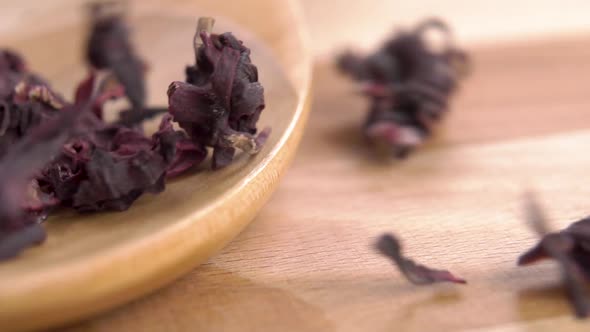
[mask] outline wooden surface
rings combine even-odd
[[[558,271],[551,262],[529,268],[515,268],[516,256],[536,241],[522,222],[521,191],[534,187],[557,229],[589,213],[590,141],[590,50],[587,15],[589,2],[584,0],[449,0],[391,1],[303,0],[310,22],[315,53],[327,59],[333,51],[356,42],[363,48],[374,44],[389,31],[391,25],[411,23],[426,15],[436,14],[450,19],[463,41],[486,46],[475,49],[476,70],[456,99],[453,110],[436,140],[403,163],[390,165],[376,162],[365,151],[357,131],[367,103],[351,93],[352,86],[325,62],[316,64],[313,113],[296,161],[272,198],[251,225],[219,255],[164,290],[63,331],[465,331],[474,332],[587,331],[590,323],[574,321],[559,285]],[[421,289],[407,284],[386,260],[375,254],[370,247],[374,237],[385,231],[396,232],[403,238],[408,254],[426,264],[449,269],[469,280],[468,286],[443,285]],[[9,31],[18,21],[23,8],[34,17],[50,14],[71,15],[63,11],[50,10],[55,3],[78,4],[80,0],[58,0],[43,2],[34,0],[0,1],[11,20],[0,20],[0,30]],[[239,23],[250,26],[262,20],[252,15]],[[274,31],[257,31],[269,40],[279,40]],[[235,12],[243,10],[241,5],[228,7]],[[493,48],[488,45],[500,41],[505,45]],[[577,33],[577,38],[554,37]],[[534,38],[538,42],[524,42],[522,38]],[[38,20],[34,27],[43,26],[44,20]]]
[[[325,59],[344,46],[371,47],[390,34],[393,29],[415,24],[418,21],[431,16],[441,17],[451,24],[460,40],[473,44],[484,45],[493,43],[519,40],[542,39],[549,37],[560,37],[564,35],[590,33],[590,21],[587,16],[590,11],[590,1],[584,0],[409,0],[365,0],[361,1],[347,0],[301,0],[312,32],[312,39],[314,52]]]
[[[556,230],[590,213],[590,153],[590,49],[589,38],[573,38],[556,41],[513,44],[472,50],[476,70],[463,86],[437,139],[400,164],[375,161],[366,151],[358,131],[367,102],[351,93],[353,85],[335,72],[330,64],[320,63],[315,67],[313,112],[295,162],[268,204],[250,226],[219,255],[164,290],[64,331],[366,331],[481,331],[587,331],[590,322],[575,322],[559,284],[559,272],[551,262],[528,268],[516,268],[516,257],[537,240],[523,222],[521,194],[527,188],[535,189]],[[388,262],[371,249],[373,239],[383,232],[396,232],[404,241],[407,253],[422,263],[451,270],[470,281],[466,286],[442,285],[421,288],[408,284]]]
[[[440,16],[452,24],[460,40],[472,44],[481,44],[528,39],[545,39],[549,36],[556,37],[574,34],[582,35],[590,32],[590,21],[587,16],[590,11],[590,1],[584,0],[391,0],[297,0],[301,4],[311,31],[312,48],[316,56],[327,58],[335,51],[349,45],[368,47],[374,45],[394,28],[413,24],[417,21],[429,16]],[[35,24],[29,28],[41,29],[45,26],[55,24],[55,20],[44,20],[47,15],[59,17],[59,21],[72,20],[79,16],[77,10],[71,10],[90,0],[53,0],[49,1],[29,0],[0,0],[3,18],[0,22],[0,33],[13,30],[25,19],[31,18],[35,20]],[[233,0],[231,6],[225,6],[225,10],[236,13],[253,8],[258,1],[244,0]],[[256,25],[267,18],[262,19],[257,15],[251,15],[243,20],[246,25]],[[140,0],[142,5],[159,6],[168,0]],[[209,0],[172,0],[173,3],[180,2],[188,3],[213,2]]]
[[[190,1],[167,2],[166,6],[138,3],[131,18],[136,46],[151,68],[148,78],[151,104],[167,105],[166,91],[170,82],[184,79],[184,66],[194,62],[192,42],[198,16],[209,15],[219,18],[214,31],[234,31],[252,50],[265,90],[265,99],[268,110],[261,115],[260,127],[271,126],[274,131],[261,152],[250,158],[243,154],[231,165],[219,171],[210,171],[204,164],[200,171],[171,181],[163,194],[142,196],[127,212],[89,214],[61,213],[47,220],[48,238],[44,244],[26,251],[17,258],[0,264],[0,331],[13,331],[50,326],[95,314],[152,291],[186,273],[222,248],[246,226],[267,201],[294,155],[307,117],[311,59],[300,18],[291,2],[270,0],[251,1],[247,10],[228,9],[217,1],[202,0],[197,4]],[[32,69],[47,77],[56,89],[68,97],[72,96],[75,85],[86,75],[82,55],[85,28],[78,22],[83,15],[79,6],[65,6],[62,11],[72,14],[77,13],[73,20],[54,21],[50,26],[43,26],[54,19],[48,13],[39,25],[25,15],[18,30],[0,33],[2,44],[24,53]],[[273,12],[273,18],[252,22],[252,13]]]

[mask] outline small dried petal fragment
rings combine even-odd
[[[530,264],[542,259],[551,258],[557,261],[561,268],[562,280],[577,317],[584,318],[590,316],[590,291],[587,284],[590,279],[590,217],[574,223],[564,230],[549,234],[549,227],[540,207],[531,195],[527,195],[527,206],[528,222],[531,228],[542,238],[538,244],[520,256],[518,260],[518,266]]]
[[[455,276],[447,270],[442,270],[432,269],[414,262],[403,255],[400,243],[392,234],[383,234],[378,240],[375,245],[376,249],[382,254],[392,260],[409,282],[418,285],[425,285],[440,282],[447,282],[465,284],[465,280]]]
[[[95,69],[107,69],[112,71],[119,82],[124,86],[126,95],[129,99],[135,111],[140,111],[144,108],[146,96],[144,73],[144,65],[135,52],[130,42],[128,29],[123,18],[122,9],[115,7],[121,4],[115,3],[102,3],[98,2],[91,5],[92,28],[87,43],[87,60]]]

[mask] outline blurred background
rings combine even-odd
[[[302,0],[303,7],[311,28],[313,44],[316,54],[322,56],[356,41],[358,47],[369,47],[385,37],[387,33],[397,26],[410,26],[421,19],[430,16],[438,16],[445,19],[453,28],[459,38],[463,42],[482,44],[493,42],[523,39],[543,39],[590,32],[590,1],[586,0],[412,0],[367,0],[363,1],[343,0]]]
[[[454,29],[460,40],[472,44],[486,44],[491,42],[524,39],[545,39],[562,36],[590,32],[590,1],[585,0],[397,0],[293,0],[301,2],[310,27],[315,55],[324,56],[354,43],[356,47],[369,47],[381,40],[396,26],[409,26],[428,16],[438,16],[445,19]],[[88,1],[83,0],[53,0],[49,1],[29,0],[0,0],[0,6],[6,19],[0,22],[0,30],[9,29],[20,20],[21,15],[44,17],[47,12],[63,5],[68,8],[77,8],[75,5]],[[57,20],[62,21],[72,19],[80,13],[73,9],[69,12],[60,11],[55,13]],[[166,4],[166,0],[143,0],[142,4]],[[231,6],[248,5],[248,0],[231,1]],[[196,0],[185,0],[189,2]]]

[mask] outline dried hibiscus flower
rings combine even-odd
[[[450,282],[454,283],[465,284],[465,280],[455,276],[447,270],[439,270],[430,268],[416,263],[403,255],[400,242],[396,237],[390,234],[385,234],[380,236],[375,245],[376,249],[383,255],[389,258],[398,268],[406,278],[407,280],[416,285],[425,285],[440,282]]]
[[[95,112],[88,112],[76,124],[77,129],[72,137],[64,144],[61,155],[45,167],[35,179],[42,194],[55,198],[61,206],[71,207],[81,212],[89,212],[109,210],[121,211],[129,208],[134,201],[146,192],[158,193],[165,189],[165,178],[178,175],[204,160],[207,152],[204,147],[195,145],[193,141],[188,139],[185,133],[174,129],[171,123],[171,116],[167,115],[162,118],[159,130],[150,137],[134,127],[127,127],[118,123],[108,124],[102,121]],[[99,95],[91,101],[87,100],[94,110],[102,113],[102,104],[96,101],[104,100],[103,95],[117,95],[100,86],[95,92]],[[82,91],[98,84],[83,82],[76,95],[78,99],[89,94]],[[141,111],[141,115],[150,113]]]
[[[420,24],[413,30],[400,32],[387,42],[375,53],[365,57],[359,56],[349,52],[339,56],[338,63],[340,70],[360,82],[361,91],[371,100],[370,110],[363,128],[364,134],[369,140],[400,159],[406,156],[432,134],[435,125],[448,110],[448,100],[455,91],[459,80],[465,76],[468,60],[466,54],[454,46],[449,28],[441,20],[431,19]],[[433,50],[426,37],[431,30],[437,30],[443,34],[446,41],[443,50]]]
[[[144,120],[162,113],[166,109],[144,107],[145,99],[143,65],[132,49],[125,24],[116,4],[100,4],[91,6],[93,22],[87,45],[87,54],[92,70],[88,78],[80,84],[76,92],[76,102],[87,101],[94,92],[98,96],[91,101],[92,110],[77,125],[76,135],[64,145],[63,153],[45,168],[36,179],[43,194],[55,198],[61,206],[71,207],[81,212],[110,210],[121,211],[126,209],[145,192],[159,193],[165,188],[165,178],[178,175],[204,160],[206,153],[204,146],[198,146],[187,138],[186,134],[172,128],[170,116],[163,117],[159,130],[151,137],[146,137],[137,126]],[[110,125],[101,120],[105,101],[127,96],[132,105],[131,111],[123,111],[119,121]],[[99,85],[98,80],[99,73],[103,79]],[[117,78],[114,84],[110,77]]]
[[[125,210],[145,192],[159,193],[164,189],[164,181],[170,169],[176,174],[183,172],[187,167],[178,167],[178,159],[182,159],[183,165],[197,163],[204,159],[204,150],[191,146],[191,155],[187,157],[177,156],[177,143],[184,138],[182,132],[176,132],[169,123],[169,117],[164,117],[160,130],[150,138],[145,136],[139,131],[121,126],[111,125],[96,131],[92,135],[77,137],[64,145],[64,152],[57,161],[51,163],[37,179],[46,194],[52,194],[60,200],[62,206],[70,206],[81,212],[112,210],[118,211]]]
[[[14,118],[21,119],[23,115],[36,116],[34,121],[21,122],[0,136],[0,140],[6,140],[7,134],[13,132],[18,140],[11,140],[0,162],[0,171],[4,177],[0,191],[0,260],[12,257],[28,246],[42,242],[45,233],[40,223],[55,206],[72,207],[79,211],[125,210],[144,192],[161,192],[164,188],[164,182],[168,172],[177,175],[204,159],[205,155],[204,147],[196,147],[183,132],[173,130],[170,115],[163,117],[160,128],[150,139],[139,130],[116,124],[108,124],[99,119],[106,96],[115,97],[125,96],[118,87],[109,85],[109,75],[97,75],[93,73],[88,80],[83,81],[77,90],[75,102],[71,104],[59,97],[41,80],[30,81],[24,76],[4,98],[4,102],[16,105],[10,109]],[[0,74],[0,80],[6,77]]]
[[[263,90],[258,80],[256,67],[250,62],[249,50],[230,34],[210,35],[200,28],[195,40],[204,40],[195,45],[197,64],[187,69],[187,83],[173,82],[169,90],[170,102],[168,109],[145,107],[144,66],[133,51],[122,16],[108,4],[92,5],[92,30],[87,46],[87,59],[91,67],[87,78],[79,84],[72,103],[54,91],[47,82],[28,70],[25,61],[13,51],[0,50],[0,178],[0,260],[15,256],[25,248],[43,241],[46,233],[40,223],[54,208],[67,207],[83,212],[111,210],[120,211],[128,209],[143,193],[158,193],[164,190],[166,180],[184,173],[203,161],[207,154],[206,146],[213,147],[213,167],[226,166],[233,158],[236,149],[256,154],[268,136],[268,130],[257,133],[256,123],[264,105]],[[119,120],[113,123],[105,123],[102,116],[105,102],[120,98],[128,98],[133,108],[121,112]],[[142,121],[167,112],[161,120],[159,129],[151,136],[146,136],[140,126]],[[184,131],[174,129],[173,120],[178,122]],[[212,19],[203,19],[199,24],[212,23]]]
[[[269,127],[257,135],[256,125],[260,115],[265,106],[264,99],[264,90],[258,79],[257,67],[251,63],[249,49],[240,41],[230,33],[219,34],[210,34],[208,30],[213,26],[213,19],[201,19],[194,40],[196,64],[186,68],[186,83],[178,81],[172,83],[168,89],[169,103],[169,111],[173,118],[188,134],[196,144],[213,148],[212,168],[226,167],[233,160],[236,149],[252,154],[258,153],[270,132]]]
[[[518,259],[518,266],[527,265],[546,258],[552,258],[560,264],[563,283],[576,314],[577,318],[586,318],[590,313],[590,302],[587,284],[590,278],[590,217],[574,223],[560,232],[550,232],[547,225],[547,221],[542,212],[540,207],[530,194],[527,198],[527,205],[528,221],[532,229],[541,237],[541,241]]]

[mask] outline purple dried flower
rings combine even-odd
[[[168,91],[169,101],[169,111],[179,124],[198,145],[213,147],[213,168],[224,167],[231,162],[237,149],[253,154],[258,152],[270,129],[265,129],[261,134],[265,137],[258,140],[255,135],[257,131],[256,125],[261,112],[264,108],[264,89],[258,81],[257,68],[250,61],[250,50],[230,33],[212,34],[198,29],[196,39],[200,37],[203,44],[195,43],[196,65],[186,68],[187,83],[177,81],[171,84]]]
[[[450,31],[446,25],[439,20],[432,19],[424,22],[411,31],[401,31],[373,54],[366,57],[361,57],[351,53],[342,54],[338,60],[338,67],[360,83],[360,90],[371,99],[371,108],[364,126],[364,135],[376,144],[383,146],[395,156],[402,158],[422,143],[432,132],[434,126],[448,110],[448,99],[456,89],[458,82],[465,74],[468,59],[464,52],[456,49],[452,44]],[[433,29],[441,31],[448,40],[443,51],[432,51],[425,39],[426,32]]]

